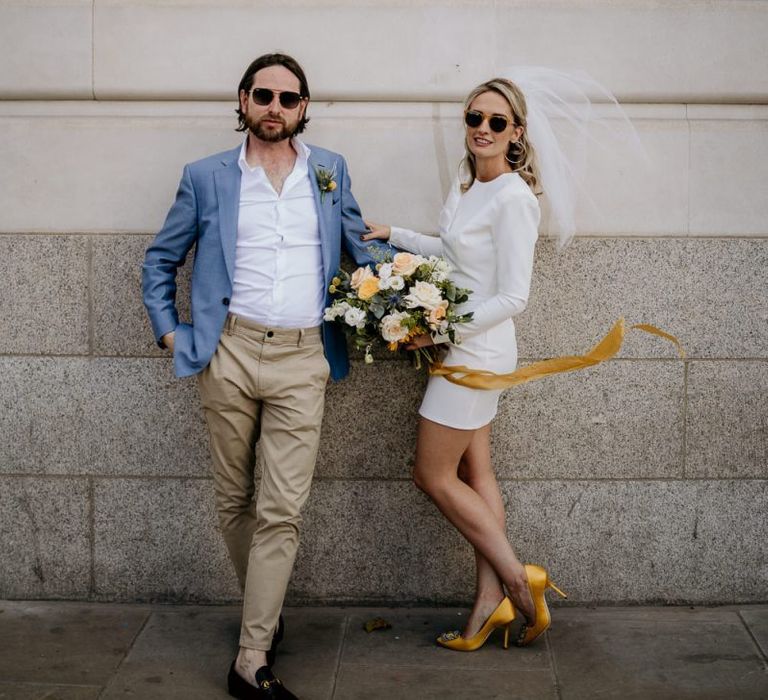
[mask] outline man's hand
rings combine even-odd
[[[166,348],[173,352],[174,348],[175,335],[175,331],[163,335],[161,339]]]

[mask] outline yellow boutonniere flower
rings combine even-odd
[[[315,168],[316,179],[320,191],[321,203],[323,202],[325,193],[332,192],[337,188],[337,184],[334,179],[336,175],[336,168],[335,165],[330,171],[320,167]]]

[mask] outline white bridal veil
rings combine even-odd
[[[543,222],[542,231],[557,240],[559,248],[565,246],[576,232],[576,208],[578,197],[595,207],[584,186],[590,157],[594,151],[610,152],[618,146],[617,153],[634,155],[637,164],[648,162],[635,129],[611,92],[583,71],[563,71],[550,68],[533,66],[513,66],[497,72],[499,76],[509,79],[521,89],[526,99],[528,114],[527,135],[537,154],[541,188],[549,214]]]

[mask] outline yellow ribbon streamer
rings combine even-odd
[[[624,319],[620,318],[602,340],[584,355],[563,356],[536,362],[506,374],[499,374],[486,370],[477,370],[462,366],[445,366],[440,363],[434,363],[430,368],[430,374],[443,377],[452,383],[476,389],[504,389],[554,374],[579,370],[598,364],[615,356],[621,348],[625,333]],[[685,359],[685,353],[677,338],[654,326],[647,324],[636,324],[631,326],[629,330],[636,329],[668,339],[675,345],[681,358]]]

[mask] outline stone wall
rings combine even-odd
[[[628,167],[621,153],[596,155],[586,185],[597,207],[581,211],[578,239],[561,254],[545,239],[539,245],[530,305],[518,323],[520,354],[525,361],[587,350],[618,316],[659,325],[680,337],[689,355],[683,363],[665,341],[630,334],[619,358],[598,368],[545,380],[506,392],[494,427],[493,454],[507,504],[509,533],[523,559],[544,563],[576,602],[727,602],[768,600],[765,534],[768,499],[768,102],[768,4],[745,1],[628,2],[495,0],[342,2],[213,0],[11,0],[0,5],[0,455],[0,597],[220,602],[237,598],[236,584],[216,527],[207,443],[194,380],[174,380],[169,359],[153,344],[139,290],[141,255],[171,204],[183,163],[237,144],[233,115],[235,87],[246,64],[264,50],[286,50],[305,64],[314,96],[307,141],[345,153],[363,212],[371,218],[431,231],[460,154],[460,100],[469,88],[505,65],[519,63],[585,68],[616,91],[634,120],[650,158],[648,168]],[[323,442],[290,597],[293,602],[462,602],[472,593],[472,561],[468,547],[409,481],[417,407],[424,380],[402,361],[384,360],[370,368],[355,361],[350,379],[329,387]]]

